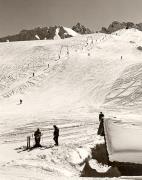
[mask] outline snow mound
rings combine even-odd
[[[36,39],[40,40],[39,36],[36,34],[35,37]]]
[[[129,122],[124,122],[120,120],[118,120],[106,119],[104,125],[105,129],[105,133],[107,148],[109,155],[109,159],[110,161],[135,163],[142,164],[142,140],[141,142],[142,136],[142,124],[141,122],[137,123]]]
[[[76,149],[70,152],[70,162],[73,164],[78,165],[76,164],[81,164],[82,162],[82,165],[84,161],[85,163],[85,160],[91,157],[91,149],[90,148],[86,149],[88,148],[76,148]]]
[[[89,163],[91,167],[92,168],[96,170],[98,172],[107,172],[110,168],[110,167],[106,165],[101,165],[103,164],[96,162],[98,161],[93,159],[89,161]]]

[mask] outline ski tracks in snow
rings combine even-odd
[[[22,126],[15,127],[11,132],[7,132],[0,135],[0,140],[3,145],[9,148],[8,152],[13,151],[16,155],[16,153],[20,156],[17,158],[13,156],[13,160],[8,160],[4,162],[0,168],[0,174],[6,175],[5,173],[9,168],[9,174],[17,171],[21,171],[20,177],[22,173],[24,177],[31,177],[28,175],[26,175],[26,169],[30,169],[31,172],[38,171],[39,175],[42,174],[49,175],[53,175],[60,176],[58,175],[73,176],[79,176],[82,164],[89,155],[90,151],[88,147],[95,144],[94,142],[96,137],[96,133],[98,125],[98,122],[96,122],[92,119],[82,119],[77,121],[76,119],[49,119],[51,120],[40,122],[35,122],[26,124]],[[12,147],[21,147],[22,145],[26,145],[26,137],[31,135],[31,145],[35,144],[34,143],[34,139],[32,135],[34,131],[39,126],[43,135],[40,143],[44,146],[51,146],[51,148],[37,148],[32,151],[22,151],[19,154],[17,149],[9,149]],[[60,131],[59,142],[59,147],[58,147],[52,146],[55,143],[53,141],[53,124],[55,124],[59,127]],[[8,156],[5,152],[4,156]],[[18,173],[16,177],[19,177]]]
[[[61,144],[78,144],[82,145],[90,143],[94,141],[94,136],[96,133],[96,132],[98,125],[94,120],[90,120],[86,119],[86,121],[82,121],[74,122],[77,120],[68,120],[54,119],[54,120],[42,122],[35,122],[23,125],[24,126],[17,127],[13,130],[11,132],[7,132],[2,134],[0,134],[0,139],[2,143],[16,143],[17,145],[22,143],[26,145],[26,138],[27,136],[31,136],[31,140],[33,144],[34,142],[33,134],[36,129],[36,128],[40,128],[43,135],[42,138],[41,143],[45,145],[47,145],[53,143],[53,125],[55,124],[59,127],[60,131],[59,142]]]

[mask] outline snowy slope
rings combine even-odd
[[[124,73],[133,67],[139,68],[138,64],[142,64],[142,52],[137,50],[137,46],[140,46],[142,41],[142,33],[134,29],[128,30],[122,30],[110,35],[103,34],[99,33],[74,37],[68,39],[60,40],[40,41],[0,43],[0,125],[1,131],[0,135],[2,147],[1,151],[0,161],[2,165],[0,168],[0,173],[6,176],[6,171],[9,170],[11,174],[17,170],[25,176],[25,169],[29,168],[29,163],[33,177],[36,169],[40,175],[43,173],[53,175],[79,176],[81,167],[80,163],[90,156],[90,147],[94,146],[99,140],[96,135],[98,124],[98,111],[103,110],[107,115],[114,115],[118,114],[118,109],[113,106],[113,113],[112,108],[108,103],[108,100],[113,92],[115,83],[120,88],[126,83],[122,80],[119,86],[118,79],[122,77],[125,79]],[[19,154],[14,149],[20,146],[25,145],[26,137],[32,134],[37,127],[41,128],[44,135],[42,143],[46,145],[53,145],[52,138],[52,128],[53,124],[57,124],[61,130],[60,142],[61,146],[59,150],[55,147],[49,150],[35,150],[27,155],[27,152]],[[23,104],[19,106],[19,99],[23,99]],[[131,75],[128,72],[128,76],[132,79]],[[12,152],[12,156],[8,156]],[[33,71],[35,74],[33,77]],[[81,146],[81,149],[77,149]]]
[[[142,64],[140,63],[139,63],[128,67],[122,74],[115,82],[112,87],[110,92],[109,93],[106,98],[106,102],[107,106],[109,105],[117,107],[125,106],[125,108],[136,110],[138,111],[141,107],[142,93],[142,72]]]
[[[127,40],[118,35],[109,35],[97,34],[57,41],[20,42],[0,44],[1,72],[0,76],[1,80],[0,89],[1,98],[3,103],[11,102],[9,107],[2,106],[2,112],[7,111],[7,108],[15,108],[19,111],[19,107],[15,105],[20,97],[24,99],[24,103],[20,110],[26,108],[30,107],[31,111],[46,105],[47,103],[46,109],[53,110],[66,111],[71,110],[80,112],[80,108],[87,112],[100,107],[105,100],[105,98],[116,79],[118,78],[125,68],[134,63],[140,63],[142,55],[136,48],[137,44],[131,44],[129,41],[135,38],[140,40],[139,31],[137,32],[129,29],[127,33],[132,35]],[[31,77],[33,72],[35,72],[35,77]],[[30,104],[34,104],[33,108]],[[123,58],[121,61],[121,54]],[[138,37],[135,35],[138,33]],[[8,99],[4,97],[10,97]]]

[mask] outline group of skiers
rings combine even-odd
[[[34,147],[42,147],[42,145],[40,143],[41,137],[42,135],[40,129],[38,128],[34,133],[35,140],[35,144]],[[59,133],[59,129],[56,125],[52,126],[54,127],[53,139],[55,142],[55,146],[58,146],[58,141]]]

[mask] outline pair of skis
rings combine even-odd
[[[37,147],[33,146],[29,148],[26,147],[28,146],[22,146],[18,148],[14,149],[18,151],[16,152],[19,153],[26,151],[29,152],[33,150],[38,148],[38,149],[42,150],[49,149],[54,147],[54,145],[48,145],[50,146],[45,146]]]

